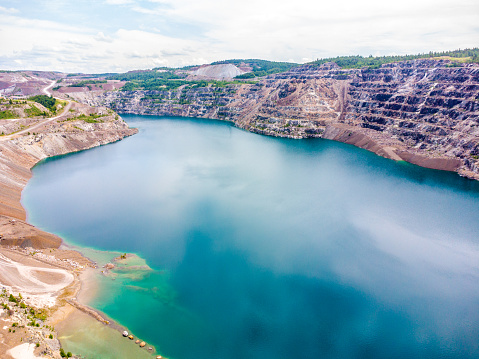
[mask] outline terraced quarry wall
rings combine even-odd
[[[479,153],[479,67],[474,65],[462,67],[446,67],[449,63],[423,60],[385,66],[377,70],[363,70],[355,76],[349,87],[349,98],[348,113],[342,122],[354,127],[359,127],[380,133],[384,139],[397,139],[405,148],[396,151],[405,160],[428,167],[449,170],[460,170],[463,174],[477,178],[477,161]]]
[[[209,87],[193,88],[186,86],[170,91],[129,91],[75,93],[75,98],[92,105],[106,105],[121,113],[198,117],[218,119],[232,121],[239,127],[261,134],[294,138],[321,137],[353,144],[392,159],[403,160],[426,167],[459,172],[463,176],[479,179],[479,66],[475,64],[456,65],[447,60],[434,60],[423,59],[384,65],[377,69],[359,69],[345,70],[332,63],[320,66],[306,65],[294,68],[287,72],[267,77],[255,84],[232,85],[224,87]]]

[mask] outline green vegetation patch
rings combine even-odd
[[[26,108],[25,111],[25,112],[28,116],[29,117],[44,116],[48,115],[43,111],[42,111],[35,106],[36,105],[31,105],[30,108]]]
[[[248,82],[234,80],[232,81],[228,81],[206,80],[201,80],[199,81],[188,81],[187,85],[190,87],[196,87],[198,88],[203,87],[207,87],[211,85],[211,87],[220,88],[222,88],[234,85],[241,85],[247,83],[253,84],[257,82],[254,81]]]
[[[128,82],[122,87],[121,91],[133,91],[141,89],[148,90],[165,90],[167,91],[176,89],[185,84],[184,80],[176,79],[172,79],[152,78],[154,79],[138,80],[133,80]]]
[[[56,103],[57,103],[56,99],[51,96],[43,95],[38,95],[36,96],[30,97],[29,100],[39,103],[54,113],[56,112]]]
[[[109,80],[134,81],[139,81],[162,80],[176,80],[183,79],[187,76],[184,74],[179,75],[174,72],[176,71],[172,69],[164,70],[160,70],[152,69],[154,70],[136,71],[131,71],[126,73],[120,74],[116,74],[108,77]]]
[[[235,80],[231,81],[202,80],[196,81],[173,80],[153,79],[155,80],[135,81],[131,81],[126,83],[121,89],[121,91],[134,91],[138,90],[155,91],[168,91],[175,90],[184,85],[187,88],[196,88],[209,87],[209,86],[217,88],[229,87],[229,86],[246,84],[255,84],[256,81],[239,81]]]
[[[60,351],[60,356],[63,358],[68,358],[72,357],[72,353],[70,352],[65,353],[63,348],[61,348]]]
[[[13,112],[9,110],[4,110],[6,111],[0,111],[0,119],[11,119],[16,118],[16,116]]]
[[[88,123],[102,123],[103,121],[98,119],[106,116],[108,115],[99,115],[95,113],[89,115],[81,114],[78,116],[68,118],[62,121],[57,121],[59,122],[76,121],[80,120],[85,122]],[[75,126],[73,127],[76,128],[83,131],[84,130]]]
[[[74,84],[69,85],[69,87],[83,87],[89,85],[100,84],[107,83],[107,80],[83,80],[85,81],[80,81]]]
[[[348,69],[365,67],[374,68],[379,68],[381,65],[396,62],[427,58],[448,58],[449,60],[461,62],[479,63],[479,48],[473,48],[471,49],[459,50],[440,52],[431,52],[422,54],[410,55],[387,56],[375,57],[371,56],[367,57],[359,56],[344,56],[320,59],[310,63],[310,64],[319,66],[325,63],[333,62],[342,68]]]
[[[99,123],[104,122],[101,120],[97,120],[98,118],[103,117],[104,117],[103,115],[93,114],[88,115],[82,114],[80,116],[69,119],[69,121],[72,120],[81,120],[87,123]]]
[[[178,89],[180,87],[185,85],[189,87],[208,87],[206,86],[224,87],[236,84],[242,84],[246,82],[234,81],[188,81],[184,78],[188,75],[183,73],[177,74],[176,69],[166,68],[156,68],[156,69],[140,71],[132,71],[125,73],[112,75],[107,78],[110,80],[119,80],[128,82],[121,88],[121,91],[134,91],[138,90],[155,91],[169,91]],[[231,60],[234,61],[244,61],[242,60]],[[184,70],[188,68],[183,68],[180,70]],[[264,60],[256,60],[260,62]]]

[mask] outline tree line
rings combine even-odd
[[[468,49],[438,52],[433,52],[410,55],[384,56],[374,57],[371,55],[368,57],[364,57],[359,55],[347,56],[341,56],[321,59],[311,62],[310,64],[319,66],[325,63],[332,62],[336,63],[339,66],[346,69],[368,67],[373,68],[378,68],[384,64],[403,61],[427,58],[449,57],[457,59],[462,59],[466,62],[470,62],[479,63],[479,48],[471,48],[473,49]]]

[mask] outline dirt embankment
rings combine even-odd
[[[106,108],[92,107],[75,102],[71,102],[66,104],[60,114],[50,118],[34,117],[28,125],[23,124],[24,119],[14,119],[0,120],[0,133],[12,133],[0,136],[0,244],[39,248],[51,247],[58,248],[61,243],[61,239],[54,235],[43,231],[26,223],[26,213],[21,204],[21,193],[31,176],[31,168],[40,161],[48,157],[84,150],[118,141],[137,132],[136,128],[132,129],[116,114],[111,110]],[[21,122],[20,130],[13,133],[5,129],[15,126],[14,122]]]
[[[326,139],[329,139],[353,145],[360,148],[373,152],[383,157],[399,161],[404,161],[427,168],[448,171],[457,171],[461,165],[461,160],[452,158],[432,158],[417,153],[413,153],[407,150],[405,146],[401,142],[391,140],[386,144],[376,141],[366,133],[361,133],[361,129],[358,129],[351,126],[336,124],[334,125],[327,125],[322,137]]]

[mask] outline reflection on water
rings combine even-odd
[[[254,135],[215,121],[128,116],[127,120],[141,132],[119,143],[45,162],[34,169],[34,177],[24,192],[24,203],[28,209],[30,221],[79,245],[139,254],[147,263],[137,262],[128,270],[117,267],[92,304],[154,344],[162,354],[175,358],[273,358],[294,356],[304,358],[465,358],[478,356],[479,312],[479,221],[479,183],[460,178],[455,174],[423,169],[406,163],[396,163],[347,145],[324,140],[285,140]]]

